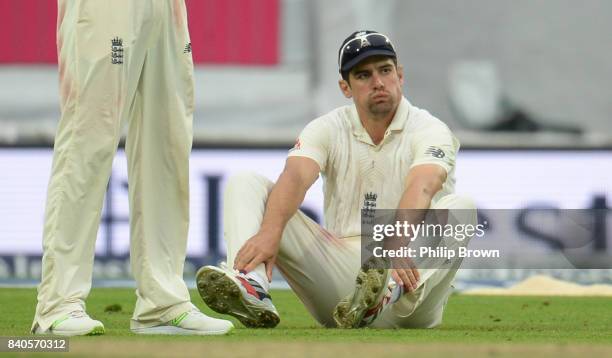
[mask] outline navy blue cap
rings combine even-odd
[[[382,56],[387,56],[397,58],[395,49],[389,38],[385,35],[375,31],[367,30],[362,31],[356,31],[344,40],[339,50],[338,58],[339,70],[342,73],[350,71],[353,67],[366,58],[377,55]]]

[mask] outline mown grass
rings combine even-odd
[[[322,328],[310,316],[294,294],[290,291],[272,291],[274,301],[281,315],[281,322],[276,329],[248,329],[232,318],[236,328],[229,336],[191,337],[135,336],[129,330],[129,321],[135,300],[134,289],[99,288],[93,289],[87,302],[87,313],[106,324],[106,338],[135,340],[176,341],[203,340],[221,342],[253,341],[268,342],[335,342],[339,343],[362,342],[424,343],[459,343],[463,344],[500,343],[577,344],[612,344],[612,301],[608,298],[526,297],[498,297],[453,295],[449,300],[442,326],[435,329],[412,329],[390,330],[368,329],[347,330]],[[0,336],[19,336],[28,335],[36,303],[36,289],[1,288],[0,293],[0,307],[2,314],[0,324]],[[203,304],[196,291],[191,291],[193,302],[206,313],[218,317]],[[77,337],[70,340],[95,340],[99,337]]]

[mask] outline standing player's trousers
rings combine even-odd
[[[299,210],[289,221],[283,234],[276,265],[296,294],[316,320],[325,326],[331,327],[335,325],[332,314],[337,303],[355,290],[355,279],[360,268],[361,254],[361,246],[360,237],[346,238],[339,238],[327,231]],[[451,292],[451,283],[462,260],[456,259],[448,267],[419,269],[421,278],[418,289],[413,293],[403,295],[401,299],[389,307],[373,322],[372,326],[382,328],[430,328],[441,324],[444,307]],[[224,196],[224,234],[227,246],[228,265],[231,267],[238,251],[249,238],[257,233],[262,221],[268,195],[273,185],[271,181],[264,177],[249,173],[232,177],[227,184]],[[469,200],[456,195],[447,195],[431,206],[435,209],[461,209],[458,217],[449,214],[448,224],[476,224],[476,212],[473,203]],[[262,263],[254,270],[262,277],[266,277],[265,268]]]
[[[48,328],[54,320],[72,311],[85,308],[84,301],[90,292],[96,239],[103,201],[123,123],[128,125],[126,148],[129,182],[131,270],[137,282],[137,300],[131,327],[152,326],[172,319],[192,307],[188,291],[182,278],[189,222],[189,158],[192,140],[193,86],[193,66],[184,0],[58,0],[58,42],[61,108],[62,114],[55,141],[52,171],[48,189],[44,226],[42,278],[38,291],[38,302],[33,327]]]

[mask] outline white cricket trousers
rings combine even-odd
[[[96,239],[104,196],[111,171],[112,161],[119,143],[122,124],[128,124],[126,147],[129,182],[131,269],[137,283],[137,300],[131,323],[133,328],[153,326],[170,320],[192,307],[188,290],[182,278],[187,242],[189,214],[189,158],[192,142],[193,100],[193,65],[184,0],[58,0],[58,26],[57,39],[59,59],[61,110],[62,115],[55,140],[52,171],[48,188],[43,239],[42,279],[38,289],[38,302],[33,325],[46,329],[58,318],[74,310],[85,309],[85,300],[90,292]]]
[[[339,301],[354,291],[356,277],[360,267],[361,244],[360,237],[337,238],[299,210],[289,221],[284,231],[277,260],[276,266],[307,309],[318,322],[327,327],[334,327],[333,310]],[[452,289],[451,284],[461,261],[457,259],[447,268],[419,269],[421,280],[416,292],[403,295],[401,299],[393,304],[376,319],[371,326],[381,328],[433,328],[441,323],[444,308]],[[233,177],[228,181],[224,195],[224,236],[226,241],[228,265],[233,266],[237,252],[247,240],[258,232],[262,221],[268,195],[274,184],[268,179],[254,173],[245,173]],[[449,223],[476,224],[476,210],[471,200],[452,194],[442,198],[431,207],[437,209],[469,209],[459,210],[461,218],[449,214]],[[262,278],[266,277],[265,268],[262,263],[255,270]]]

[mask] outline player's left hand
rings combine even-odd
[[[278,235],[267,232],[260,231],[255,235],[245,242],[239,251],[234,261],[234,269],[240,271],[249,272],[255,269],[259,264],[264,263],[268,279],[271,283],[272,277],[272,271],[276,260],[280,245],[281,235]]]
[[[394,261],[392,265],[391,274],[396,283],[404,287],[404,292],[409,293],[415,291],[418,287],[420,276],[417,268],[412,260],[408,258],[404,258],[400,262]]]

